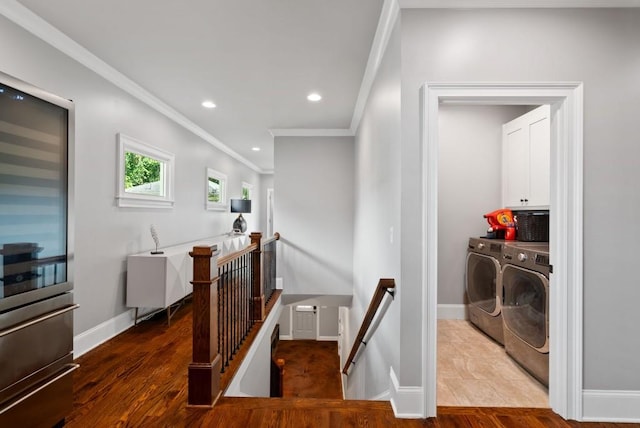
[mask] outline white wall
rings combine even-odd
[[[318,340],[333,340],[335,341],[338,336],[338,307],[322,306],[318,306]]]
[[[125,305],[126,255],[153,248],[148,226],[155,224],[162,247],[221,234],[230,230],[235,216],[227,212],[205,211],[205,167],[211,167],[228,175],[229,182],[228,197],[240,196],[242,180],[260,186],[260,176],[139,101],[4,18],[0,16],[0,70],[65,98],[73,99],[76,108],[75,245],[75,301],[81,305],[75,313],[74,331],[76,335],[100,325],[129,310]],[[171,210],[125,209],[115,206],[116,178],[116,135],[118,131],[176,154],[175,205]],[[249,230],[257,230],[260,207],[257,203],[253,213],[246,215]]]
[[[528,108],[521,106],[477,106],[443,105],[439,109],[439,162],[438,193],[438,304],[450,304],[461,305],[466,303],[464,278],[468,238],[486,235],[488,224],[483,215],[502,207],[502,189],[501,185],[502,165],[502,125],[526,112]]]
[[[271,346],[271,336],[273,331],[281,316],[283,307],[279,298],[262,325],[255,339],[228,387],[224,392],[224,396],[241,397],[270,397]]]
[[[276,137],[275,142],[275,168],[274,187],[276,196],[274,229],[281,234],[278,258],[278,276],[283,278],[283,294],[311,294],[324,295],[352,293],[353,269],[353,183],[354,145],[352,137]]]
[[[267,189],[273,189],[274,185],[274,174],[262,174],[260,177],[260,185],[255,187],[254,188],[254,195],[253,197],[259,205],[259,229],[263,234],[263,239],[270,238],[266,235],[267,231]],[[277,230],[273,231],[277,233]]]
[[[632,391],[640,391],[640,371],[637,364],[640,347],[637,331],[640,320],[637,304],[640,300],[635,255],[635,239],[622,238],[640,236],[640,223],[636,219],[640,204],[640,194],[636,188],[640,178],[638,163],[640,156],[636,127],[640,101],[640,10],[636,9],[432,10],[402,10],[402,167],[403,285],[420,283],[421,250],[420,239],[404,240],[422,233],[418,216],[421,208],[421,186],[416,179],[420,173],[420,122],[418,89],[424,82],[481,81],[584,81],[584,389]],[[403,367],[419,376],[420,349],[402,343]],[[421,289],[413,287],[411,299],[421,302]],[[418,344],[421,336],[419,329],[411,329],[413,340]]]
[[[284,340],[293,340],[292,325],[292,305],[284,305],[281,313],[280,318],[278,322],[280,325],[280,338]]]
[[[356,137],[356,180],[354,246],[354,295],[352,307],[344,325],[348,329],[344,334],[347,344],[343,353],[348,354],[359,329],[372,296],[380,278],[395,278],[397,286],[396,300],[390,307],[377,331],[367,345],[364,355],[351,370],[345,390],[348,398],[371,398],[384,393],[389,387],[389,366],[395,366],[399,371],[400,353],[400,342],[403,332],[400,308],[406,298],[411,298],[402,291],[405,284],[400,275],[400,198],[401,194],[400,171],[400,147],[401,141],[400,114],[400,34],[397,26],[391,36],[368,100]]]

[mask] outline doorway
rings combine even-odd
[[[422,214],[424,259],[422,276],[423,290],[423,353],[424,416],[430,417],[436,416],[436,381],[438,253],[438,189],[439,145],[438,118],[440,106],[442,102],[499,105],[551,105],[551,159],[550,178],[552,215],[550,225],[550,236],[554,286],[550,291],[550,334],[552,353],[550,360],[549,404],[555,412],[568,419],[580,419],[582,410],[582,169],[582,83],[478,84],[467,83],[459,84],[426,83],[422,88],[423,150],[422,180],[423,186],[423,210]]]
[[[507,215],[519,216],[522,203],[519,199],[539,187],[547,190],[536,200],[534,192],[529,197],[534,204],[526,206],[525,212],[549,209],[549,125],[548,107],[511,105],[480,105],[442,104],[439,109],[438,248],[437,406],[542,407],[549,407],[546,385],[530,375],[532,357],[518,364],[522,357],[515,351],[513,335],[505,344],[503,329],[502,268],[505,263],[502,253],[505,241],[478,238],[487,235],[488,221],[482,216],[503,208],[514,209]],[[529,130],[542,126],[547,130],[531,134],[540,137],[532,142],[532,153],[545,152],[545,156],[529,159],[529,147],[515,151],[511,145],[518,145],[528,138]],[[536,318],[529,324],[547,338],[546,325],[537,321],[547,313],[527,304]],[[538,353],[543,365],[548,359],[548,353]],[[524,173],[533,175],[531,179],[517,180]],[[503,172],[503,166],[520,166]],[[546,292],[538,297],[546,303]],[[512,160],[502,155],[515,153]],[[529,181],[536,181],[537,187],[531,187]],[[523,182],[522,189],[513,185]],[[517,192],[518,200],[510,196]],[[544,244],[536,243],[541,251]]]

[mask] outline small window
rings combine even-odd
[[[206,168],[206,209],[211,210],[225,210],[227,205],[226,202],[226,192],[227,180],[226,175],[214,170],[210,168]]]
[[[245,182],[243,182],[242,185],[242,192],[241,199],[246,200],[251,200],[252,198],[252,193],[253,185]]]
[[[117,199],[119,207],[134,207],[171,208],[173,204],[173,183],[174,155],[122,134],[118,134],[118,186]]]

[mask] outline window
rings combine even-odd
[[[174,155],[122,134],[118,134],[118,186],[117,199],[119,207],[134,207],[171,208],[173,204],[173,183]]]
[[[210,168],[206,168],[206,209],[211,210],[225,210],[227,205],[226,202],[226,186],[227,176]]]
[[[243,182],[242,185],[242,192],[241,199],[246,200],[251,200],[252,198],[252,193],[253,185]]]

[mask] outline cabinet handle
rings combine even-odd
[[[68,369],[61,374],[48,381],[43,385],[42,385],[35,390],[20,398],[16,401],[12,403],[8,406],[4,408],[0,411],[0,414],[4,413],[14,407],[33,396],[57,381],[71,373],[81,366],[77,364],[73,363],[67,365]]]
[[[43,316],[24,323],[12,328],[0,332],[0,338],[23,329],[36,324],[70,311],[74,310],[80,306],[78,304],[74,304],[74,305],[49,313]]]

